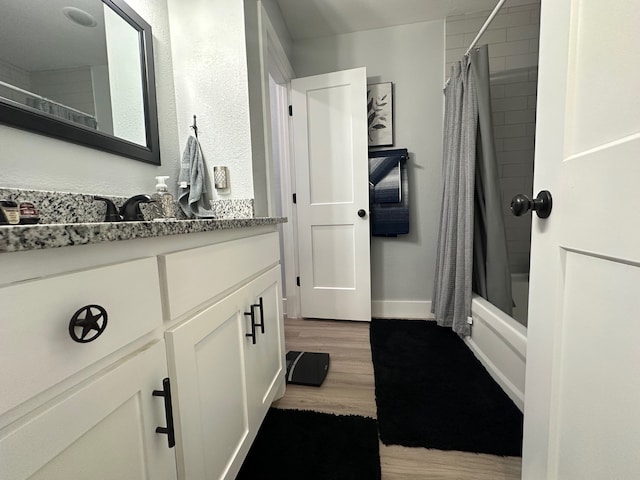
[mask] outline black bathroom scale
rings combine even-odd
[[[286,355],[286,383],[320,387],[327,376],[330,361],[328,353],[289,351]]]

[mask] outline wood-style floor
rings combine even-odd
[[[337,414],[355,414],[376,418],[374,381],[369,338],[369,323],[319,320],[285,319],[285,336],[286,350],[326,352],[330,354],[330,369],[325,381],[320,388],[294,385],[288,385],[285,396],[273,404],[278,408],[304,409]],[[516,457],[503,457],[481,454],[395,446],[386,446],[380,442],[380,455],[383,480],[415,479],[470,480],[505,480],[520,479],[521,459]]]

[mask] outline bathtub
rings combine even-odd
[[[528,300],[529,280],[529,275],[525,273],[511,274],[512,284],[512,295],[514,303],[514,306],[512,314],[513,318],[526,327],[527,327]]]
[[[528,281],[526,275],[512,275],[514,282],[513,286],[515,307],[514,315],[525,321],[519,321],[504,313],[480,296],[474,295],[472,302],[472,316],[473,320],[471,336],[464,338],[467,344],[495,380],[518,407],[522,412],[524,408],[524,391],[527,335],[526,320],[528,288]]]

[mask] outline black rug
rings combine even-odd
[[[373,319],[370,328],[370,337],[375,376],[375,387],[380,437],[383,443],[448,450],[455,450],[509,456],[521,456],[523,416],[516,406],[495,382],[458,335],[448,328],[438,327],[435,322]]]
[[[341,416],[308,411],[275,409],[271,407],[236,480],[285,480],[289,479],[302,480],[377,480],[381,478],[377,425],[374,419],[357,416]]]

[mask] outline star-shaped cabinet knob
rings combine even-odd
[[[87,343],[92,341],[99,337],[106,329],[108,317],[106,310],[102,306],[93,304],[84,306],[74,313],[69,323],[69,333],[72,339],[79,343]]]

